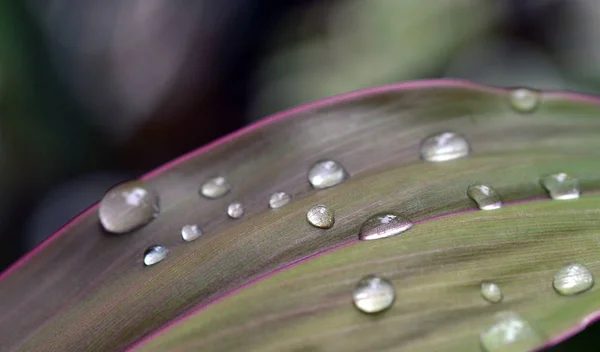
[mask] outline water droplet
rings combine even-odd
[[[271,195],[269,201],[269,207],[274,209],[282,207],[287,204],[291,202],[291,198],[292,199],[290,195],[284,192],[276,192],[272,194]]]
[[[244,213],[244,209],[242,204],[238,202],[234,202],[236,203],[232,203],[228,206],[227,211],[228,216],[234,219],[238,219],[242,217]]]
[[[528,351],[538,347],[543,343],[543,339],[541,335],[535,331],[531,325],[516,313],[510,312],[502,312],[495,315],[496,322],[480,333],[481,346],[485,352],[499,352]]]
[[[486,185],[472,185],[467,189],[467,194],[472,200],[476,202],[480,210],[492,210],[501,208],[503,204],[499,196],[495,190],[491,187]]]
[[[225,178],[221,176],[217,176],[206,181],[201,187],[200,193],[203,196],[210,199],[214,199],[219,198],[225,195],[231,190],[231,186]]]
[[[583,265],[576,263],[570,263],[555,273],[553,283],[554,288],[559,294],[567,296],[581,293],[591,288],[594,284],[594,280],[593,275],[588,268]]]
[[[392,283],[386,279],[375,275],[369,275],[362,278],[357,284],[353,293],[353,300],[355,307],[359,309],[362,312],[370,314],[380,312],[390,308],[394,302],[395,298],[395,289]]]
[[[413,225],[413,223],[403,217],[399,214],[392,212],[382,213],[374,215],[365,221],[361,227],[359,234],[359,240],[374,240],[398,235],[410,229]]]
[[[452,160],[467,156],[470,152],[470,148],[466,139],[462,136],[453,132],[444,132],[428,137],[422,142],[420,151],[422,160],[430,162],[440,162]]]
[[[166,247],[159,245],[155,245],[149,247],[144,253],[144,265],[149,266],[156,264],[160,262],[165,259],[169,252],[169,251]]]
[[[129,181],[116,186],[109,190],[104,196],[100,202],[98,213],[101,224],[106,231],[113,233],[120,234],[129,232],[147,224],[157,216],[159,212],[159,196],[142,181]]]
[[[518,88],[510,91],[510,102],[512,107],[516,110],[520,112],[532,112],[539,106],[540,100],[540,93],[537,91],[525,88]]]
[[[497,284],[490,282],[485,282],[481,283],[481,294],[484,299],[492,303],[497,303],[503,300],[503,294],[500,288]]]
[[[541,178],[540,181],[541,185],[546,189],[552,199],[557,200],[563,200],[576,199],[580,197],[579,183],[577,179],[571,177],[564,173],[559,173],[557,174],[549,175]]]
[[[309,223],[316,227],[327,229],[333,227],[335,221],[334,216],[334,212],[325,206],[323,205],[316,205],[309,210],[307,214],[307,219]]]
[[[316,189],[322,189],[335,186],[343,182],[349,175],[341,164],[332,160],[323,160],[315,163],[309,171],[308,178],[311,185]]]
[[[191,242],[197,239],[202,235],[202,231],[200,227],[197,225],[184,225],[181,230],[182,239],[188,242]]]

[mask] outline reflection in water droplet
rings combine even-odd
[[[522,112],[532,112],[539,106],[540,100],[540,93],[537,91],[525,88],[518,88],[510,91],[510,103],[513,108],[517,111]]]
[[[348,174],[341,164],[332,160],[323,160],[315,163],[309,171],[308,178],[311,185],[316,189],[322,189],[338,185],[348,178]]]
[[[228,216],[234,219],[237,219],[242,217],[244,213],[244,209],[242,204],[238,202],[234,202],[236,203],[232,203],[228,206],[227,211]]]
[[[373,275],[369,275],[362,278],[357,284],[353,293],[353,301],[356,308],[365,313],[377,313],[389,309],[392,305],[395,299],[395,289],[392,283],[386,279]]]
[[[181,230],[182,239],[188,242],[191,242],[197,239],[202,235],[202,231],[200,227],[197,225],[184,225]]]
[[[486,185],[472,185],[467,189],[467,194],[472,200],[476,202],[480,210],[492,210],[501,208],[503,204],[499,196],[495,190],[491,187]]]
[[[481,346],[484,351],[491,352],[528,351],[540,346],[543,341],[542,336],[536,332],[530,324],[517,314],[512,312],[502,312],[495,315],[496,322],[485,330],[480,333]]]
[[[500,288],[497,284],[490,282],[485,282],[481,283],[481,294],[484,299],[492,303],[497,303],[503,300],[503,294]]]
[[[159,211],[159,198],[157,194],[141,181],[131,181],[116,186],[108,191],[104,196],[100,202],[98,213],[101,224],[106,231],[118,234],[126,233],[136,229],[148,223],[158,215]]]
[[[576,199],[580,197],[579,183],[577,179],[571,177],[564,173],[559,173],[557,174],[549,175],[541,178],[540,181],[541,185],[546,189],[552,199],[557,200],[563,200]]]
[[[583,265],[576,263],[571,263],[557,271],[554,276],[553,285],[555,289],[559,294],[567,296],[581,293],[593,287],[594,283],[593,275],[589,269]]]
[[[414,224],[400,215],[400,214],[392,212],[387,212],[374,215],[365,221],[361,227],[359,234],[359,240],[374,240],[398,235],[410,229]]]
[[[291,202],[291,198],[292,199],[290,195],[284,192],[276,192],[272,194],[271,195],[269,201],[269,207],[273,209],[282,207],[287,204]]]
[[[156,264],[160,262],[165,259],[169,252],[169,251],[166,247],[159,245],[155,245],[148,248],[144,253],[144,265],[149,266]]]
[[[217,176],[206,181],[201,187],[200,191],[201,195],[207,198],[211,199],[215,199],[223,196],[227,194],[230,190],[231,186],[225,178],[221,176]]]
[[[426,138],[422,143],[420,152],[422,160],[430,162],[440,162],[452,160],[467,156],[470,154],[470,148],[468,142],[463,136],[453,132],[444,132]]]
[[[307,219],[309,223],[316,227],[327,229],[333,227],[335,221],[334,216],[334,212],[327,207],[323,205],[316,205],[310,209],[307,213]]]

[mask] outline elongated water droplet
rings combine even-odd
[[[228,216],[234,219],[238,219],[242,217],[244,213],[244,209],[242,204],[238,202],[237,202],[229,204],[227,211]]]
[[[503,300],[503,294],[500,288],[497,284],[490,282],[485,282],[481,283],[481,294],[484,299],[492,303],[497,303]]]
[[[512,312],[503,312],[495,314],[496,322],[485,330],[480,333],[481,346],[484,351],[491,352],[507,352],[528,351],[540,346],[543,341],[542,336],[534,330],[532,326],[519,315]]]
[[[341,164],[332,160],[323,160],[315,163],[309,171],[308,178],[311,185],[316,189],[322,189],[335,186],[343,182],[349,175]]]
[[[594,283],[593,275],[589,269],[583,265],[576,263],[570,263],[555,273],[553,283],[554,288],[559,294],[567,296],[581,293],[593,287]]]
[[[426,138],[422,143],[420,152],[422,160],[430,162],[440,162],[452,160],[468,156],[470,152],[470,148],[466,139],[462,136],[454,132],[444,132]]]
[[[316,205],[310,209],[307,213],[307,219],[310,224],[316,227],[327,229],[333,227],[335,221],[334,216],[334,212],[327,207],[323,205]]]
[[[231,186],[226,179],[222,176],[218,176],[210,179],[205,182],[201,187],[200,191],[201,195],[205,197],[210,199],[214,199],[219,198],[227,194],[230,190]]]
[[[512,107],[517,111],[525,113],[526,112],[533,112],[539,106],[540,100],[540,93],[537,91],[525,88],[518,88],[510,91],[510,102]]]
[[[549,175],[541,178],[540,181],[541,185],[546,189],[552,199],[557,200],[562,200],[577,199],[580,195],[579,184],[578,180],[569,176],[565,173],[559,173],[557,174]]]
[[[386,279],[375,275],[369,275],[362,278],[357,284],[353,293],[353,300],[355,307],[359,309],[362,312],[370,314],[380,312],[388,309],[393,305],[395,298],[395,289],[392,283]]]
[[[165,259],[169,252],[169,251],[166,247],[159,245],[155,245],[148,248],[144,253],[144,266],[150,266],[158,263]]]
[[[183,239],[187,242],[191,242],[197,239],[202,235],[202,231],[200,227],[197,225],[186,225],[182,227],[181,231],[181,235]]]
[[[472,200],[476,202],[480,210],[492,210],[501,208],[503,204],[499,196],[495,190],[491,187],[486,185],[472,185],[467,189],[467,194]]]
[[[159,196],[142,181],[131,181],[116,186],[108,191],[104,196],[100,202],[98,213],[101,224],[106,231],[117,234],[127,233],[140,227],[147,224],[157,216],[159,212]]]
[[[271,195],[269,201],[269,207],[273,209],[282,207],[287,204],[291,202],[291,198],[292,199],[290,195],[284,192],[276,192],[272,194]]]
[[[392,212],[387,212],[374,215],[365,221],[361,227],[359,234],[359,240],[374,240],[398,235],[410,229],[414,224],[400,215],[400,214]]]

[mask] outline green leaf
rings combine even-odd
[[[421,223],[403,235],[383,240],[354,243],[276,274],[201,310],[186,320],[136,350],[145,352],[156,351],[377,351],[479,351],[479,332],[494,322],[494,313],[506,311],[516,311],[529,322],[543,339],[557,336],[575,326],[598,309],[600,302],[600,290],[595,288],[576,297],[562,297],[552,287],[553,274],[567,263],[576,262],[586,265],[593,273],[600,275],[600,260],[598,253],[600,217],[600,196],[594,195],[571,201],[543,201],[509,206],[498,210],[472,212]],[[352,292],[358,278],[373,273],[385,276],[396,285],[396,301],[392,308],[380,315],[372,316],[363,314],[352,306]],[[492,281],[502,288],[504,298],[501,303],[491,304],[482,298],[480,290],[481,281]]]
[[[492,185],[506,203],[547,197],[538,177],[563,171],[578,179],[584,195],[600,188],[600,164],[594,162],[600,153],[600,107],[594,98],[558,93],[543,93],[538,109],[525,113],[515,110],[509,102],[509,91],[454,81],[433,81],[410,83],[351,93],[283,113],[183,157],[143,178],[159,194],[161,211],[155,220],[128,235],[113,235],[103,232],[94,206],[0,276],[0,341],[6,351],[119,351],[199,306],[209,304],[252,282],[321,252],[357,241],[359,228],[371,215],[387,210],[397,212],[418,224],[403,236],[393,240],[353,245],[341,251],[396,243],[417,258],[427,258],[424,251],[435,251],[446,272],[457,267],[455,275],[461,275],[464,260],[485,271],[485,257],[510,261],[523,250],[535,257],[536,246],[514,246],[515,254],[503,247],[488,247],[489,256],[456,257],[460,247],[449,234],[463,229],[444,226],[446,220],[429,220],[477,208],[465,193],[474,182]],[[441,163],[428,163],[420,160],[419,147],[424,138],[443,131],[457,131],[468,139],[472,152],[468,157]],[[308,168],[316,161],[330,158],[341,163],[351,175],[343,184],[323,190],[312,189],[307,180]],[[334,209],[336,221],[332,229],[313,228],[306,220],[306,211],[319,203]],[[223,198],[206,199],[197,194],[202,182],[217,175],[223,175],[233,187]],[[150,268],[143,265],[143,252],[156,243],[171,249],[166,259]],[[205,234],[191,244],[180,239],[181,226],[199,223]],[[293,202],[279,209],[268,208],[269,194],[281,190],[293,195]],[[226,213],[227,204],[240,200],[246,209],[242,219],[230,219]],[[339,324],[346,324],[345,318],[362,319],[347,302],[339,315],[328,316]],[[409,340],[382,333],[396,330],[391,324],[382,331],[381,341],[397,347]],[[428,226],[430,236],[441,241],[438,248],[416,239],[405,243]],[[553,234],[555,223],[548,227],[535,211],[531,222]],[[461,240],[488,241],[493,234],[472,233]],[[587,222],[571,221],[567,231],[576,233]],[[452,276],[447,274],[431,285],[450,285]],[[548,202],[552,207],[586,203],[582,201],[562,202]],[[465,215],[494,217],[513,211],[508,208],[497,213]],[[409,309],[399,298],[391,313]],[[508,231],[516,237],[522,224],[517,221]],[[547,249],[543,254],[557,260],[562,254]],[[555,269],[530,265],[523,272]],[[435,318],[421,329],[444,325]],[[243,323],[251,325],[266,316],[261,315]],[[440,300],[460,300],[465,298],[444,295]],[[376,271],[357,260],[356,267]],[[372,250],[369,263],[382,254]],[[361,278],[356,270],[348,285]],[[470,311],[465,313],[465,324],[471,324]],[[572,218],[589,213],[573,210]],[[231,341],[244,349],[244,339]],[[332,351],[317,344],[312,349]],[[485,279],[497,279],[490,270]],[[298,298],[311,293],[298,290]],[[426,311],[430,317],[444,312]],[[419,276],[406,275],[407,279],[419,280]],[[324,305],[332,297],[321,296]],[[489,226],[501,227],[491,220]]]

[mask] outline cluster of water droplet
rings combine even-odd
[[[159,214],[159,196],[140,180],[119,185],[108,191],[100,203],[99,212],[100,222],[106,231],[117,234],[127,233],[151,222]],[[482,348],[488,351],[503,351],[508,345],[526,349],[539,346],[542,337],[517,313],[505,312],[497,315],[497,321],[480,334]],[[391,308],[396,298],[395,286],[387,279],[376,275],[368,275],[358,281],[352,295],[354,306],[360,311],[368,314],[379,313]],[[427,136],[421,143],[420,156],[423,161],[438,163],[462,158],[470,155],[471,147],[465,137],[452,130]],[[414,223],[398,213],[389,211],[372,215],[362,225],[358,234],[359,240],[367,241],[397,236],[412,228]],[[557,293],[565,296],[578,294],[590,289],[594,284],[593,275],[585,266],[577,263],[571,263],[555,272],[553,286]],[[325,189],[342,184],[350,175],[339,162],[332,160],[320,160],[311,166],[308,172],[308,181],[314,189]],[[541,177],[539,182],[553,200],[577,199],[580,194],[578,181],[564,173],[559,173]],[[466,195],[475,202],[480,210],[494,210],[503,207],[502,199],[492,186],[484,184],[472,184],[466,191]],[[541,93],[528,89],[520,88],[512,91],[509,97],[511,107],[520,112],[533,112],[539,105]],[[315,205],[307,211],[306,218],[310,225],[323,229],[331,229],[335,223],[334,210],[324,205]],[[214,176],[201,185],[199,194],[208,199],[221,198],[229,193],[232,187],[224,176]],[[500,303],[505,297],[499,285],[485,280],[480,287],[481,296],[490,303]],[[147,267],[158,263],[167,257],[169,250],[162,245],[151,245],[144,253],[143,262]],[[272,193],[268,201],[269,209],[279,209],[292,201],[292,196],[282,191]],[[187,242],[195,241],[204,234],[198,224],[188,224],[181,228],[182,239]],[[227,207],[226,214],[234,220],[244,216],[244,208],[241,202],[233,202]]]

